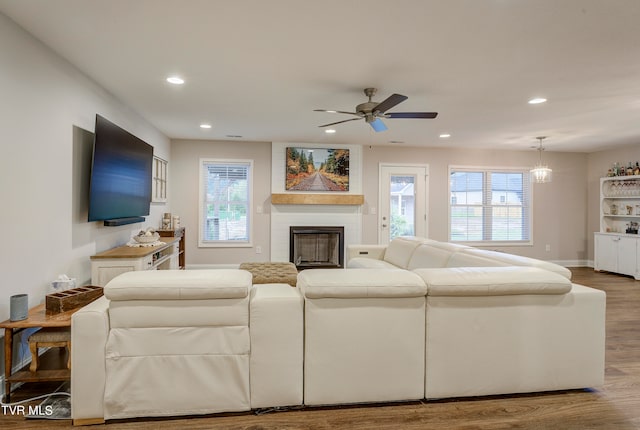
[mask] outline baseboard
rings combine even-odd
[[[553,260],[549,262],[551,262],[565,267],[594,267],[593,262],[594,261],[588,260]]]

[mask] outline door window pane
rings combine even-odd
[[[408,176],[390,175],[390,239],[399,236],[411,236],[415,235],[415,176]]]

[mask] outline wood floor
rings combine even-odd
[[[516,429],[565,430],[606,429],[623,430],[640,429],[640,281],[617,275],[596,272],[588,268],[573,268],[574,282],[604,290],[607,294],[607,328],[605,385],[594,390],[578,390],[524,395],[502,396],[369,406],[325,408],[309,408],[257,415],[246,413],[184,418],[111,421],[104,425],[84,428],[104,427],[108,430],[133,429],[239,429],[251,430],[274,429],[413,429]],[[31,429],[70,428],[70,421],[32,421],[0,414],[0,428]],[[48,391],[48,387],[31,384],[19,389],[13,396],[15,400]]]

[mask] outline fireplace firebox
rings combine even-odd
[[[289,244],[290,252],[290,262],[294,263],[299,270],[315,268],[340,268],[344,267],[344,227],[326,226],[290,226],[290,240]]]

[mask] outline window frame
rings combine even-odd
[[[220,248],[225,247],[229,248],[252,247],[253,231],[253,218],[252,214],[253,202],[253,183],[254,161],[249,159],[232,159],[210,158],[200,158],[198,171],[199,173],[199,191],[198,198],[199,202],[198,223],[198,247],[203,248]],[[247,218],[246,222],[247,234],[247,240],[204,240],[205,209],[207,204],[206,197],[205,170],[209,165],[242,166],[247,168]]]
[[[529,167],[482,166],[450,165],[448,168],[448,234],[448,239],[451,243],[455,243],[473,246],[533,246],[533,192],[532,183],[530,177]],[[483,174],[482,207],[485,209],[504,205],[487,203],[486,198],[489,194],[484,191],[487,184],[487,175],[494,173],[515,173],[522,174],[523,182],[523,195],[524,195],[522,208],[526,221],[529,234],[527,239],[517,240],[506,240],[502,239],[496,240],[491,239],[475,240],[453,240],[451,236],[452,232],[452,207],[457,205],[452,202],[452,184],[451,175],[456,172],[474,172]],[[482,220],[484,226],[487,224],[484,212]],[[528,199],[528,206],[526,203]]]

